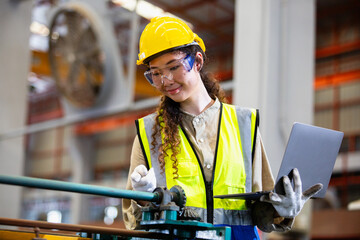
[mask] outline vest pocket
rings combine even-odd
[[[239,183],[239,186],[238,184],[234,184],[234,183],[230,185],[231,184],[225,183],[224,186],[225,184],[224,188],[228,189],[227,190],[225,194],[230,194],[243,193],[245,192],[245,188],[244,184],[242,187]]]
[[[246,209],[245,205],[245,201],[240,199],[222,199],[214,198],[214,207],[215,209],[236,210],[242,210]],[[245,191],[245,187],[231,185],[225,183],[221,188],[216,190],[213,195],[224,195],[231,194],[244,193]]]
[[[242,191],[245,191],[246,179],[246,175],[244,170],[244,166],[241,162],[234,160],[232,161],[228,161],[224,163],[221,169],[221,177],[219,180],[220,183],[222,178],[223,180],[223,185],[225,185],[228,190],[229,193],[238,193]]]

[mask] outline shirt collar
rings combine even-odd
[[[182,112],[183,116],[184,117],[190,120],[194,119],[195,117],[200,118],[207,119],[211,117],[212,116],[217,113],[220,108],[221,105],[219,100],[216,98],[214,103],[207,109],[198,115],[195,115],[187,112],[181,109],[179,110]]]

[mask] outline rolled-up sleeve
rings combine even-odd
[[[126,228],[129,229],[135,229],[138,223],[141,219],[141,207],[135,200],[127,199],[123,199],[122,202],[122,210],[124,223]],[[144,156],[143,155],[138,136],[136,136],[134,140],[131,155],[129,172],[128,176],[126,189],[129,190],[133,190],[131,185],[130,176],[133,171],[137,166],[142,164],[146,165]]]
[[[254,156],[252,168],[253,176],[252,183],[252,190],[253,192],[260,191],[268,191],[273,189],[274,187],[274,179],[271,170],[267,155],[266,154],[265,150],[259,129],[258,128],[254,152]]]

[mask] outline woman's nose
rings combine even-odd
[[[174,82],[173,79],[172,75],[170,74],[164,74],[162,75],[161,76],[161,81],[162,85],[165,85],[166,83],[171,84]]]

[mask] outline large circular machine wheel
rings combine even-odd
[[[105,55],[101,45],[99,29],[96,26],[96,20],[92,14],[78,6],[69,5],[59,8],[53,16],[50,27],[49,40],[49,58],[52,74],[58,88],[62,95],[72,104],[77,107],[86,108],[93,106],[99,97],[105,81]]]

